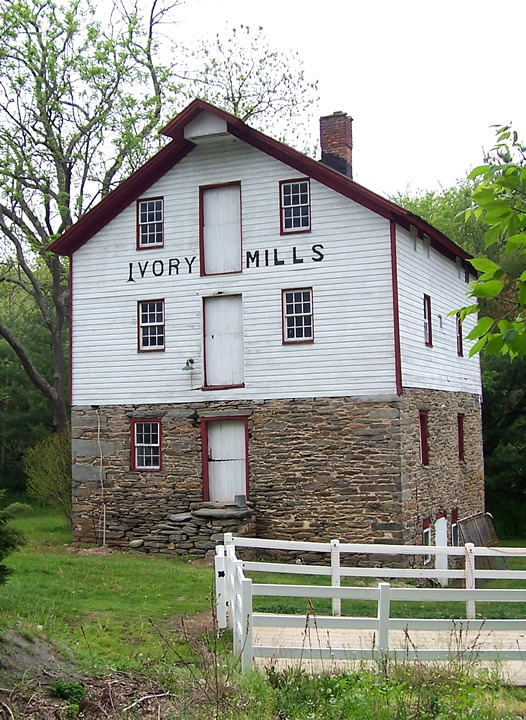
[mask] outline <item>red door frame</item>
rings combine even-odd
[[[245,467],[246,499],[249,500],[249,443],[248,420],[248,416],[212,416],[210,417],[202,418],[200,423],[201,429],[202,461],[203,491],[203,500],[207,502],[210,501],[209,475],[208,460],[208,424],[214,422],[243,421],[245,433]]]

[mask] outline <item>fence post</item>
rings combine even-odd
[[[333,539],[331,542],[331,587],[340,587],[341,582],[340,579],[340,551],[339,547],[340,543],[338,539]],[[332,598],[332,616],[341,616],[341,598]]]
[[[242,636],[241,661],[242,671],[250,670],[252,666],[253,656],[252,621],[252,580],[248,578],[244,578],[241,583],[241,587],[242,609],[241,618],[243,634]]]
[[[232,564],[232,569],[234,581],[231,602],[231,612],[233,632],[233,648],[235,657],[240,657],[243,647],[243,639],[244,635],[243,622],[244,619],[242,589],[242,582],[243,576],[242,567],[243,563],[239,560],[235,560]]]
[[[234,563],[236,560],[234,545],[225,545],[225,606],[227,614],[228,628],[233,629],[234,602],[235,594],[233,588],[235,581],[235,568]]]
[[[465,585],[466,589],[476,589],[475,570],[475,566],[474,543],[465,543]],[[467,619],[474,619],[476,616],[476,605],[474,600],[466,600],[466,613]]]
[[[225,557],[224,546],[220,545],[216,547],[214,562],[215,572],[216,617],[218,628],[223,629],[227,627],[226,588],[225,563]]]
[[[437,518],[435,525],[435,546],[447,547],[447,520],[445,516]],[[448,555],[444,553],[437,553],[435,557],[435,569],[448,570]],[[448,577],[444,578],[439,578],[440,585],[447,586],[448,582]]]
[[[385,662],[388,656],[389,650],[389,633],[390,611],[390,583],[379,583],[378,588],[378,648],[381,662]]]

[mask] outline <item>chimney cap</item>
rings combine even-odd
[[[332,114],[326,115],[320,117],[320,120],[322,120],[330,118],[337,116],[350,117],[351,122],[354,119],[345,112],[340,110],[337,111],[334,111]]]

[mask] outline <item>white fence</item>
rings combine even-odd
[[[402,659],[443,660],[467,651],[458,647],[417,649],[413,647],[393,648],[390,644],[389,631],[402,630],[406,636],[412,631],[445,631],[452,634],[486,631],[510,631],[515,634],[526,631],[526,620],[493,620],[475,619],[476,602],[526,602],[526,590],[507,589],[501,590],[476,589],[476,579],[526,580],[526,571],[484,570],[475,568],[475,557],[499,557],[526,556],[526,548],[486,548],[467,543],[464,547],[349,544],[333,540],[329,543],[281,541],[239,537],[225,534],[224,544],[216,548],[215,566],[217,617],[219,628],[232,627],[234,653],[241,658],[243,670],[250,668],[254,657],[322,659],[379,659],[388,657]],[[375,645],[369,649],[340,647],[266,646],[253,645],[253,629],[258,627],[295,628],[325,630],[358,630],[375,632]],[[268,596],[314,598],[332,598],[333,617],[253,613],[253,596]],[[466,619],[445,620],[441,619],[390,618],[391,601],[442,602],[466,602]],[[331,566],[239,560],[236,554],[236,546],[268,551],[283,550],[305,553],[311,551],[330,554]],[[396,568],[392,567],[347,567],[341,565],[341,554],[436,556],[435,567]],[[462,579],[465,587],[461,589],[403,587],[392,587],[384,581],[376,587],[340,587],[341,577],[407,578],[434,579],[445,585],[449,579]],[[256,571],[331,576],[331,586],[257,584],[245,576],[245,571]],[[374,601],[377,605],[377,616],[370,618],[341,617],[341,599]],[[503,659],[512,660],[525,659],[526,651],[512,647],[476,649],[476,656],[482,660]],[[449,569],[446,562],[449,557],[463,557],[463,569]],[[472,657],[475,651],[472,646],[469,650]]]

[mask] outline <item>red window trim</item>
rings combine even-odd
[[[136,200],[136,250],[140,251],[147,250],[155,250],[164,248],[165,232],[165,215],[164,196],[158,196],[154,197],[150,197],[140,198]],[[146,245],[140,245],[140,232],[139,211],[140,203],[151,201],[162,200],[162,244]]]
[[[309,177],[296,178],[279,181],[279,202],[280,224],[280,235],[288,235],[295,234],[310,233],[312,229],[312,204],[310,180]],[[282,185],[298,182],[308,182],[309,202],[309,227],[304,229],[285,229],[283,225],[283,215],[282,192]]]
[[[433,347],[432,317],[431,312],[431,297],[425,293],[423,296],[424,320],[424,333],[425,345],[428,347]],[[426,330],[426,320],[427,322],[427,333]]]
[[[463,413],[457,413],[457,426],[458,448],[458,457],[459,461],[464,462],[465,460],[465,444],[464,421],[464,417],[465,417]]]
[[[134,472],[159,472],[162,470],[163,458],[162,444],[163,440],[162,433],[162,423],[161,418],[132,418],[130,424],[130,470]],[[139,423],[157,423],[159,427],[159,468],[137,468],[135,462],[135,425]]]
[[[166,325],[165,302],[165,298],[159,298],[155,299],[137,300],[137,353],[165,352],[166,347]],[[140,304],[149,302],[162,302],[163,306],[163,317],[164,339],[163,347],[141,348],[141,335],[140,312]]]
[[[243,421],[245,430],[245,466],[246,488],[246,498],[248,502],[250,496],[249,491],[249,440],[248,417],[240,415],[238,416],[213,416],[202,418],[200,422],[201,434],[202,456],[203,492],[203,499],[206,503],[210,501],[209,475],[208,464],[208,443],[207,428],[209,423],[220,421]]]
[[[243,265],[243,235],[242,212],[242,204],[241,181],[232,181],[232,182],[212,184],[199,186],[199,250],[200,276],[232,275],[242,273]],[[203,199],[204,191],[224,187],[233,186],[236,185],[239,187],[240,211],[240,269],[221,273],[210,273],[205,271],[204,231],[204,222]]]
[[[281,290],[282,331],[282,345],[297,345],[310,344],[314,343],[315,334],[314,317],[314,309],[313,286],[308,287],[288,288]],[[303,292],[309,290],[311,297],[312,334],[312,339],[295,340],[287,339],[285,333],[285,320],[284,297],[285,292]]]
[[[462,326],[462,322],[459,314],[457,312],[456,319],[456,328],[457,350],[457,355],[462,358],[464,354],[463,351],[463,341]]]
[[[206,324],[205,301],[210,298],[219,297],[238,296],[242,298],[243,297],[241,293],[224,293],[226,294],[217,295],[203,296],[202,301],[202,327],[203,349],[203,385],[201,388],[202,391],[208,391],[241,388],[245,388],[245,383],[226,385],[207,385],[206,337]]]
[[[428,412],[421,410],[419,412],[420,445],[420,459],[421,465],[429,465],[429,453],[428,430]]]

